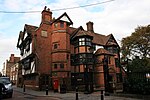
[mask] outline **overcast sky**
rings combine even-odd
[[[54,11],[53,12],[53,17],[57,18],[58,17],[65,12],[67,12],[67,13],[73,22],[73,27],[77,28],[82,25],[85,30],[86,30],[86,23],[91,20],[94,24],[94,32],[106,35],[112,33],[120,45],[120,40],[125,37],[131,35],[131,34],[137,26],[144,26],[150,24],[150,0],[113,0],[110,2],[99,4],[99,3],[107,1],[111,1],[109,0],[0,0],[0,71],[2,70],[3,64],[10,56],[10,54],[15,54],[15,56],[19,56],[19,49],[18,51],[16,47],[18,36],[19,36],[19,32],[23,30],[24,26],[24,24],[28,24],[32,25],[39,26],[39,25],[41,21],[41,12],[35,13],[3,13],[2,11],[16,12],[33,11],[42,11],[44,7],[45,6],[46,6],[52,10],[54,10],[64,8],[76,7],[85,5],[94,4],[98,3],[99,5],[84,7],[73,9]]]

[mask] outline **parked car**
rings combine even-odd
[[[10,98],[12,98],[13,93],[13,89],[12,84],[9,77],[0,77],[0,83],[4,84],[4,85],[6,89],[4,92],[2,92],[3,97],[7,97],[6,96]]]

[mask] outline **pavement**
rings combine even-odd
[[[37,91],[29,89],[25,89],[25,93],[23,90],[23,88],[21,88],[14,86],[13,89],[14,87],[14,91],[19,92],[30,95],[40,97],[44,96],[48,96],[56,99],[57,100],[76,100],[76,92],[74,91],[70,92],[70,91],[68,92],[67,90],[67,93],[57,93],[52,91],[48,91],[48,95],[46,95],[46,91]],[[133,95],[129,94],[111,94],[108,96],[104,96],[104,100],[150,100],[150,96],[135,95],[131,94]],[[81,92],[78,93],[78,100],[101,100],[101,96],[100,91],[96,92],[95,92],[91,94],[85,94]]]

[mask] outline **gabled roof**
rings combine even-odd
[[[100,45],[105,45],[107,42],[109,37],[107,37],[107,36],[92,32],[88,31],[85,31],[81,25],[79,28],[75,29],[73,31],[69,31],[73,33],[69,33],[71,34],[71,39],[74,39],[75,37],[84,36],[90,36],[94,39],[91,41],[95,44]],[[71,28],[70,30],[72,30]]]
[[[28,32],[26,33],[30,34],[38,28],[38,27],[30,25],[25,24],[24,29]]]
[[[114,42],[115,41],[113,45],[118,45],[119,46],[116,41],[113,35],[112,34],[105,36],[107,35],[104,35],[97,33],[89,31],[84,30],[82,26],[78,27],[80,28],[75,28],[71,27],[67,28],[67,33],[71,34],[70,35],[70,39],[73,39],[77,37],[84,36],[90,36],[92,38],[92,42],[97,45],[105,46],[108,45],[108,46],[111,45],[113,44],[109,44],[112,43],[108,41],[110,40],[108,39],[113,38]],[[19,41],[24,39],[25,33],[29,34],[27,35],[32,35],[33,31],[35,31],[38,27],[30,25],[25,24],[23,33],[22,30],[19,35],[18,42],[19,44]],[[59,17],[58,18],[53,20],[51,24],[59,21],[63,21],[68,22],[66,23],[70,25],[73,24],[72,20],[70,19],[66,12],[64,13]]]
[[[95,44],[104,46],[109,45],[107,44],[110,38],[113,38],[115,42],[114,46],[115,45],[118,45],[115,39],[112,34],[106,35],[108,36],[100,34],[88,31],[84,30],[82,26],[79,26],[81,27],[74,29],[76,28],[70,28],[69,26],[68,33],[70,33],[71,37],[71,39],[73,39],[80,36],[89,36],[93,38],[92,42]]]
[[[118,44],[113,35],[111,34],[107,36],[108,38],[107,43],[106,41],[106,45],[109,45],[107,46],[112,45],[118,45]],[[109,39],[113,39],[113,42],[109,42]]]
[[[23,36],[22,38],[24,38],[26,32],[28,35],[31,35],[38,27],[26,24],[25,24],[23,33],[22,37]]]
[[[68,30],[68,34],[69,32],[71,36],[69,37],[72,39],[73,39],[81,28],[83,31],[83,27],[81,26],[78,28],[74,28],[74,29],[69,27]]]
[[[28,35],[31,35],[33,31],[35,31],[38,27],[30,25],[25,24],[23,33],[22,31],[20,31],[17,44],[17,47],[19,47],[19,44],[20,40],[23,40],[26,32]]]
[[[110,55],[114,56],[115,55],[111,53],[103,48],[99,48],[95,53],[95,55]]]
[[[71,33],[71,39],[73,39],[77,37],[86,36],[88,36],[92,37],[90,33],[89,32],[84,30],[82,26],[81,26],[75,30]]]
[[[68,22],[71,26],[73,23],[71,19],[70,19],[66,12],[61,15],[61,16],[54,20],[53,21],[52,23],[59,21],[63,21]]]

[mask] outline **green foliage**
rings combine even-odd
[[[125,85],[125,91],[129,92],[127,93],[145,94],[150,94],[150,79],[146,78],[146,73],[150,73],[150,59],[147,57],[150,57],[150,25],[146,26],[140,26],[135,29],[135,32],[132,33],[131,36],[129,36],[125,38],[122,39],[121,44],[121,48],[122,58],[125,59],[128,57],[136,57],[137,54],[141,59],[137,58],[132,60],[133,61],[128,62],[127,67],[129,72],[127,74],[127,79],[124,85]]]
[[[135,29],[135,32],[132,33],[131,36],[129,36],[125,38],[124,37],[121,41],[121,50],[123,57],[129,56],[133,55],[132,56],[138,55],[142,57],[143,58],[150,56],[150,25],[146,26],[140,26]]]
[[[126,83],[125,84],[125,92],[137,94],[150,94],[150,80],[149,80],[145,78],[140,78],[135,75],[133,75],[128,78]],[[138,75],[143,73],[136,73]]]
[[[131,60],[133,61],[128,64],[129,70],[129,72],[127,74],[127,81],[125,83],[125,91],[129,93],[144,94],[150,94],[150,79],[146,78],[146,73],[150,73],[150,59],[146,58],[140,59],[137,57],[138,58]]]
[[[145,72],[150,70],[150,59],[146,58],[141,59],[137,58],[138,59],[134,59],[133,58],[132,63],[131,62],[129,66],[128,66],[130,71],[133,72]]]

